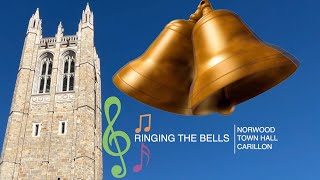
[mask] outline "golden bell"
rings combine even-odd
[[[238,16],[231,12],[223,10],[214,11],[208,0],[202,0],[195,14],[191,15],[190,20],[177,20],[169,23],[145,53],[140,57],[123,67],[113,78],[114,84],[123,92],[139,101],[156,108],[179,114],[190,115],[204,115],[216,112],[227,115],[234,111],[235,106],[264,92],[278,84],[294,73],[298,66],[298,61],[288,53],[281,49],[263,42],[244,24]]]
[[[261,41],[241,20],[236,14],[225,10],[213,10],[210,4],[207,0],[201,2],[202,17],[197,23],[194,28],[192,38],[194,48],[195,76],[190,95],[190,104],[195,115],[205,115],[214,112],[218,112],[222,114],[228,114],[232,113],[236,105],[252,98],[268,90],[284,80],[294,73],[298,66],[298,61],[288,53],[281,49],[267,44]]]
[[[189,91],[193,80],[194,70],[194,62],[193,49],[191,37],[193,28],[196,22],[201,16],[198,9],[196,13],[190,16],[190,20],[177,20],[170,22],[146,51],[142,56],[134,60],[119,70],[113,78],[114,84],[123,92],[137,100],[151,106],[167,111],[179,114],[190,115],[192,114],[191,108],[188,105]]]

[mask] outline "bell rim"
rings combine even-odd
[[[235,105],[240,104],[243,102],[253,98],[271,89],[277,85],[281,83],[287,79],[298,69],[299,65],[300,64],[294,63],[299,61],[293,60],[286,57],[287,54],[290,55],[289,53],[280,53],[277,55],[273,56],[273,58],[263,58],[265,59],[253,64],[257,65],[264,62],[265,61],[269,60],[270,62],[273,61],[274,57],[283,58],[287,60],[286,62],[282,62],[283,64],[276,67],[272,67],[266,68],[262,70],[256,69],[257,70],[246,74],[242,76],[238,76],[232,79],[230,83],[228,85],[233,83],[244,78],[254,74],[257,73],[265,71],[283,67],[286,66],[290,67],[290,71],[285,72],[281,78],[278,78],[278,81],[274,81],[272,85],[264,89],[260,92],[238,103],[233,104]],[[215,89],[214,87],[215,81],[224,81],[222,80],[227,79],[233,74],[235,74],[240,71],[245,69],[249,66],[253,65],[248,65],[248,66],[244,66],[236,69],[226,75],[225,76],[216,78],[216,80],[206,85],[201,87],[196,93],[191,92],[190,95],[189,100],[190,98],[190,104],[193,110],[195,109],[203,102],[209,97],[225,87],[226,86],[217,89],[214,91],[210,93],[206,93],[203,96],[203,92],[207,89]]]
[[[192,115],[192,109],[189,107],[183,107],[175,105],[164,105],[160,103],[154,103],[154,101],[160,101],[159,100],[159,99],[155,97],[153,97],[140,91],[132,86],[128,85],[130,84],[124,80],[117,74],[113,76],[113,82],[115,86],[125,94],[131,98],[135,99],[137,101],[153,108],[172,113],[177,114],[188,116]],[[145,100],[143,99],[152,99],[153,101]]]

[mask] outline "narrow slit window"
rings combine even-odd
[[[61,134],[65,134],[65,122],[62,122],[61,133]]]
[[[40,136],[41,124],[42,123],[33,123],[33,129],[32,136],[35,137],[39,137]]]
[[[38,136],[39,134],[39,124],[36,124],[35,127],[35,136]]]
[[[67,121],[60,121],[59,124],[59,135],[65,135],[67,131]]]

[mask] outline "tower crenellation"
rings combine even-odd
[[[15,87],[0,163],[0,179],[84,179],[102,179],[102,157],[101,88],[100,61],[94,45],[94,37],[93,14],[88,3],[79,22],[78,32],[74,35],[64,35],[64,29],[61,21],[57,28],[57,34],[53,37],[42,37],[42,28],[39,8],[32,16],[29,22]]]

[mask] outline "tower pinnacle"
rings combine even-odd
[[[31,32],[36,33],[40,35],[41,35],[41,31],[42,29],[41,25],[42,21],[40,18],[39,12],[39,8],[37,8],[35,13],[32,16],[29,21],[28,29],[27,33]]]
[[[37,8],[35,13],[34,14],[34,18],[39,19],[40,18],[39,13],[39,8]]]
[[[87,13],[89,12],[90,14],[91,10],[88,2],[85,9],[86,14]]]
[[[58,41],[59,41],[62,36],[63,38],[63,33],[64,31],[61,20],[60,22],[57,29],[56,37]]]
[[[82,14],[82,21],[81,19],[82,24],[82,28],[87,27],[91,27],[93,30],[93,13],[90,8],[89,3],[87,3],[86,7]]]

